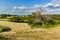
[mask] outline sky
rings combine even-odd
[[[8,14],[19,15],[26,15],[30,14],[35,11],[41,9],[39,8],[43,8],[43,10],[46,11],[42,14],[59,14],[60,12],[60,0],[0,0],[0,14],[4,13]]]

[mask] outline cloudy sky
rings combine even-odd
[[[41,8],[42,6],[43,10],[47,11],[44,13],[49,14],[47,13],[52,14],[59,14],[60,12],[60,0],[0,0],[0,15],[2,13],[6,13],[19,15],[24,15],[31,14],[31,12],[33,12]]]

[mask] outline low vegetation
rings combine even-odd
[[[8,27],[0,26],[0,32],[4,32],[12,30]]]

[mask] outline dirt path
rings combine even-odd
[[[11,28],[13,32],[14,31],[26,30],[30,29],[30,26],[26,23],[17,23],[4,21],[0,21],[0,25],[2,26],[6,26]]]

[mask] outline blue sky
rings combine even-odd
[[[48,12],[46,13],[52,13],[50,14],[54,13],[58,14],[57,13],[59,14],[60,12],[60,2],[59,4],[60,0],[0,0],[0,14],[3,13],[7,13],[11,14],[22,15],[26,14],[26,15],[31,13],[37,10],[42,7],[43,8]]]

